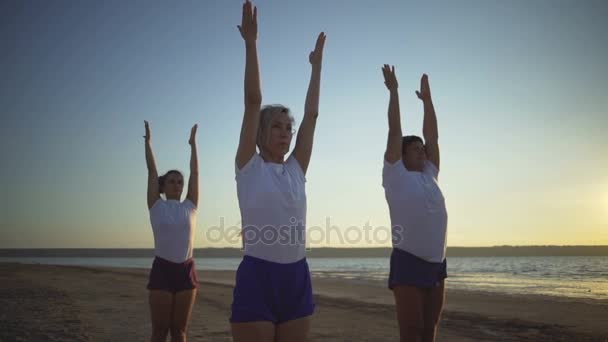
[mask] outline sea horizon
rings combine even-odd
[[[608,245],[502,245],[498,246],[463,247],[455,246],[447,246],[446,257],[479,257],[524,256],[608,256]],[[0,257],[143,257],[154,256],[154,248],[102,248],[0,248]],[[379,257],[389,257],[392,247],[309,247],[307,251],[307,258],[313,258],[320,257],[324,258]],[[193,257],[242,257],[242,249],[237,247],[205,247],[193,249]]]

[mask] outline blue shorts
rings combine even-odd
[[[394,248],[391,254],[390,263],[390,270],[388,282],[388,287],[392,290],[395,286],[402,285],[412,285],[421,288],[433,288],[439,286],[442,280],[447,278],[447,259],[440,263],[429,262],[403,250]]]
[[[312,315],[315,307],[312,290],[309,268],[305,258],[294,263],[284,264],[272,262],[245,255],[238,268],[236,275],[236,283],[233,293],[230,322],[235,323],[243,322],[268,321],[278,324]]]

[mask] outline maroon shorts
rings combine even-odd
[[[181,263],[175,263],[156,256],[153,263],[149,276],[149,281],[147,287],[150,290],[164,290],[173,293],[180,291],[193,289],[198,287],[198,281],[193,257]]]

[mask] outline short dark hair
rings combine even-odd
[[[162,194],[164,193],[163,187],[165,183],[167,177],[171,174],[176,174],[182,177],[183,179],[183,175],[180,171],[176,170],[169,170],[163,175],[158,177],[159,187],[159,193]]]
[[[407,136],[403,136],[402,143],[402,152],[403,156],[406,152],[406,149],[411,143],[418,142],[422,143],[424,146],[424,142],[422,138],[418,136],[414,135],[409,135]]]

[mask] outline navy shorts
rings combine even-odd
[[[312,290],[309,268],[305,258],[294,263],[284,264],[272,262],[245,255],[237,270],[235,287],[233,293],[230,322],[235,323],[243,322],[268,321],[278,324],[312,315],[315,307]]]
[[[390,263],[390,270],[388,282],[389,289],[393,289],[397,285],[412,285],[421,288],[433,288],[439,286],[442,280],[447,278],[447,259],[440,263],[429,262],[403,250],[394,248],[391,254]]]
[[[164,290],[173,293],[180,291],[193,289],[198,287],[198,282],[194,259],[191,258],[181,263],[175,263],[156,256],[153,263],[149,276],[149,281],[147,287],[150,290]]]

